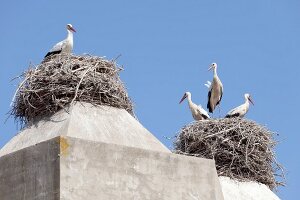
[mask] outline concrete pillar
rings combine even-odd
[[[22,131],[0,150],[0,200],[7,200],[58,199],[69,200],[94,199],[125,200],[156,200],[160,199],[173,200],[224,200],[213,160],[199,158],[173,154],[139,123],[124,110],[107,107],[94,107],[88,104],[76,104],[68,114],[62,111],[48,119],[44,119],[37,122],[32,126]]]

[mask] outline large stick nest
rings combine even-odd
[[[183,127],[178,135],[176,140],[174,143],[176,153],[189,155],[206,158],[213,159],[215,160],[216,168],[219,176],[225,176],[242,181],[256,181],[267,185],[272,189],[279,185],[284,184],[276,180],[278,176],[283,178],[283,173],[281,167],[276,160],[274,150],[276,142],[273,138],[273,133],[262,126],[253,121],[237,118],[223,119],[217,119],[205,120],[194,122]]]
[[[96,105],[106,105],[124,109],[134,116],[133,105],[122,82],[119,77],[119,71],[122,69],[116,65],[115,61],[109,61],[99,57],[86,55],[82,56],[68,55],[57,55],[46,59],[40,64],[34,67],[29,68],[21,77],[23,79],[16,92],[12,104],[11,114],[21,121],[21,123],[25,125],[37,118],[50,115],[61,109],[67,110],[67,107],[75,101],[87,102]]]

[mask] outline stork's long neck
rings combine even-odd
[[[214,77],[215,76],[217,76],[217,70],[216,66],[213,70]]]
[[[67,29],[68,33],[67,38],[67,40],[72,41],[73,41],[73,35],[72,31],[71,31]]]
[[[190,109],[193,105],[193,103],[191,99],[191,95],[188,95],[187,98]]]
[[[245,103],[244,103],[248,108],[250,104],[249,101],[249,100],[246,96],[245,99]]]

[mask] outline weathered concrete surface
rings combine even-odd
[[[61,198],[65,200],[87,199],[140,200],[191,200],[195,199],[212,200],[219,200],[223,199],[221,189],[215,168],[214,160],[211,160],[184,156],[175,154],[145,150],[123,146],[88,141],[66,137],[68,147],[61,158]]]
[[[96,106],[86,103],[77,103],[70,108],[68,113],[63,110],[48,118],[46,118],[35,123],[31,126],[23,130],[4,146],[0,151],[0,156],[7,154],[52,138],[59,136],[66,136],[88,140],[121,145],[157,151],[168,152],[171,151],[167,148],[124,109],[120,109],[106,106]]]
[[[0,150],[0,200],[31,200],[35,199],[42,200],[80,200],[84,199],[95,200],[103,199],[116,200],[223,200],[221,188],[213,160],[204,159],[173,154],[136,120],[124,110],[105,106],[99,106],[95,107],[90,104],[82,104],[78,103],[69,109],[69,114],[64,111],[59,112],[47,119],[41,120],[19,133]]]
[[[60,182],[60,167],[59,162],[60,160],[58,156],[59,152],[59,143],[56,139],[41,143],[7,155],[0,157],[0,200],[59,200]]]
[[[280,200],[266,185],[255,182],[241,182],[233,180],[227,177],[221,177],[223,176],[219,177],[224,197],[225,200]]]
[[[101,199],[118,200],[218,200],[223,200],[222,192],[215,168],[214,161],[211,160],[168,153],[135,148],[120,145],[95,142],[67,137],[58,137],[4,156],[0,157],[0,200],[31,200],[36,199],[49,200],[80,200],[84,199],[95,200]]]

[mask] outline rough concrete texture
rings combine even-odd
[[[221,189],[213,160],[197,158],[162,152],[158,152],[123,146],[89,141],[66,137],[67,147],[61,157],[61,199],[68,200],[87,199],[140,200],[191,200],[195,199],[212,200],[223,199]]]
[[[86,103],[77,103],[70,108],[68,113],[63,110],[48,118],[43,119],[35,123],[22,131],[16,136],[0,150],[0,156],[7,154],[52,138],[59,136],[66,136],[88,140],[121,145],[157,151],[170,152],[166,147],[125,110],[106,106],[96,106]]]
[[[58,200],[59,198],[60,181],[59,158],[58,156],[59,152],[59,141],[55,140],[50,140],[7,155],[0,157],[0,200]]]
[[[228,177],[219,177],[220,182],[221,184],[224,197],[224,200],[280,200],[266,185],[255,182],[241,182],[233,180]]]
[[[36,199],[49,200],[80,200],[84,199],[133,200],[223,200],[221,188],[213,160],[185,156],[173,154],[136,120],[124,110],[111,107],[101,106],[94,107],[90,104],[83,104],[77,103],[69,109],[69,113],[61,111],[46,119],[38,121],[18,134],[0,150],[0,200],[31,200]]]
[[[16,152],[0,157],[0,200],[31,200],[35,199],[42,200],[80,200],[84,199],[95,200],[103,199],[114,200],[223,200],[222,192],[215,168],[214,161],[211,160],[168,153],[135,148],[120,145],[89,141],[75,138],[65,137],[58,137],[33,146],[25,148]]]

